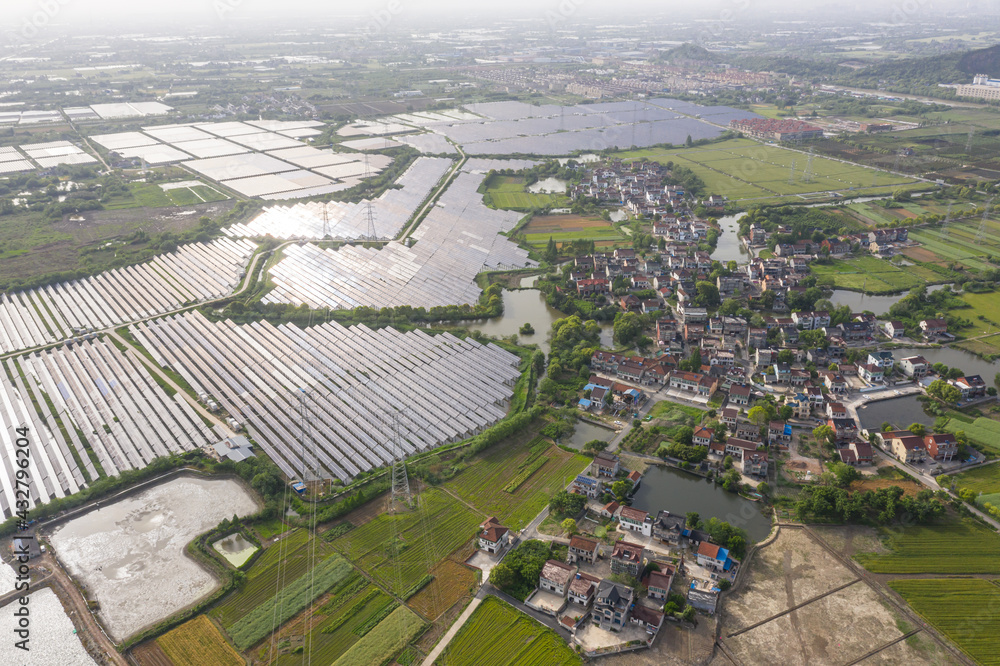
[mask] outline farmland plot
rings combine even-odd
[[[231,645],[227,643],[219,631],[207,616],[201,615],[164,634],[155,641],[175,666],[197,666],[208,663],[219,666],[242,666],[245,662]]]
[[[1000,535],[966,519],[959,523],[927,526],[912,526],[891,529],[882,527],[881,533],[891,552],[883,554],[859,553],[855,558],[869,571],[876,573],[1000,574]]]

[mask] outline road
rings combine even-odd
[[[414,215],[411,223],[404,228],[399,237],[402,240],[410,236],[417,227],[425,214],[436,203],[440,196],[447,188],[457,175],[468,159],[461,146],[455,142],[451,142],[455,147],[460,155],[460,159],[452,168],[448,175],[437,189],[428,199],[422,208]]]

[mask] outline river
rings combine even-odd
[[[670,467],[650,466],[632,500],[632,506],[647,511],[654,516],[661,510],[669,510],[672,514],[683,515],[689,512],[697,512],[703,521],[715,517],[745,530],[752,541],[759,541],[766,537],[771,527],[770,517],[763,512],[761,503],[752,502],[725,490],[704,478]]]
[[[718,219],[721,232],[718,238],[716,249],[711,254],[711,258],[725,264],[729,261],[736,261],[744,264],[748,258],[747,251],[741,242],[738,235],[739,229],[739,220],[747,214],[743,212],[733,216],[725,216]]]
[[[910,292],[888,295],[868,295],[861,292],[838,289],[833,291],[833,293],[829,300],[836,306],[849,305],[852,312],[862,312],[867,310],[879,315],[887,314],[891,307]],[[928,285],[927,292],[931,293],[948,286],[944,284]]]

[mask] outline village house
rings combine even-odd
[[[858,375],[869,384],[881,383],[883,381],[884,371],[882,367],[874,364],[867,363],[865,364],[857,364]]]
[[[619,459],[617,455],[604,451],[600,451],[595,457],[590,467],[591,475],[598,478],[615,478],[619,470]]]
[[[768,471],[768,456],[766,452],[762,451],[744,452],[741,462],[741,470],[744,475],[756,477],[767,477]]]
[[[725,407],[720,412],[720,420],[730,431],[734,428],[737,422],[739,414],[739,409],[731,407]]]
[[[615,501],[611,501],[602,508],[600,514],[603,517],[612,519],[616,519],[621,507],[619,503]]]
[[[910,431],[906,430],[896,431],[889,431],[881,432],[876,430],[873,434],[875,435],[875,443],[884,450],[892,452],[892,440],[896,438],[907,437],[912,437],[913,435]]]
[[[887,373],[894,368],[895,362],[892,351],[888,350],[875,350],[868,353],[868,364],[875,365],[881,368]]]
[[[677,545],[686,526],[686,521],[685,516],[675,515],[665,510],[660,510],[656,518],[653,522],[653,537],[664,543]]]
[[[620,541],[615,543],[610,560],[611,569],[613,573],[624,574],[638,578],[645,564],[644,559],[644,550],[643,546],[625,541]]]
[[[826,414],[828,418],[835,419],[843,419],[848,418],[848,412],[843,403],[834,401],[827,404]]]
[[[569,583],[567,598],[569,603],[586,608],[590,606],[593,602],[600,579],[586,573],[580,572]]]
[[[770,444],[785,442],[786,443],[792,441],[792,426],[782,421],[773,421],[769,423],[767,439]]]
[[[957,455],[958,449],[958,444],[953,434],[947,433],[940,433],[927,435],[923,438],[926,451],[929,456],[938,461],[945,462],[952,460]]]
[[[926,452],[924,441],[919,436],[910,436],[898,437],[891,439],[891,446],[893,455],[902,462],[909,463],[924,462]]]
[[[733,562],[730,557],[728,550],[710,542],[702,542],[697,550],[696,557],[697,563],[702,566],[717,572],[725,571],[727,572],[732,568]]]
[[[828,418],[826,424],[834,431],[837,441],[847,442],[854,439],[858,433],[858,427],[856,421],[851,418]]]
[[[577,476],[572,485],[572,491],[577,494],[584,495],[589,498],[594,499],[600,497],[604,491],[603,482],[599,479],[586,475],[581,474]]]
[[[930,365],[924,357],[918,355],[904,358],[900,360],[900,368],[905,376],[920,379],[924,377],[928,374]]]
[[[694,445],[707,446],[710,444],[714,436],[714,430],[712,429],[699,426],[694,431],[692,438],[692,442]]]
[[[658,563],[661,569],[660,571],[652,571],[644,578],[642,582],[647,588],[647,596],[652,599],[665,601],[669,594],[676,570],[675,565]]]
[[[986,393],[986,384],[980,375],[972,375],[959,378],[949,382],[960,390],[963,400],[972,400],[984,397]]]
[[[624,530],[628,530],[641,533],[645,536],[650,536],[652,532],[652,520],[648,512],[624,505],[619,512],[618,517],[620,527]]]
[[[838,453],[840,458],[843,463],[853,466],[867,466],[872,464],[873,460],[873,452],[870,444],[852,440],[846,447],[838,449]]]
[[[593,564],[597,557],[598,547],[598,542],[578,535],[573,535],[570,540],[567,555],[567,561],[571,564],[581,561],[591,564]]]
[[[631,611],[629,622],[644,628],[648,636],[655,636],[662,625],[665,616],[663,612],[638,604],[634,604]]]
[[[480,525],[480,532],[478,538],[480,548],[492,554],[496,554],[502,552],[512,541],[513,533],[506,527],[501,525],[496,517],[490,517]]]
[[[919,326],[925,337],[930,338],[938,337],[946,333],[947,333],[947,322],[943,319],[931,319],[929,320],[922,320],[919,322]]]
[[[729,403],[734,405],[745,406],[750,403],[751,390],[749,386],[737,385],[730,386],[729,397]]]
[[[902,322],[893,320],[886,323],[884,327],[885,332],[888,337],[894,339],[903,337],[905,332],[905,327]]]
[[[601,580],[597,587],[592,614],[593,623],[604,630],[619,631],[627,624],[630,610],[634,600],[634,591],[626,586],[606,580]]]
[[[732,456],[741,461],[745,453],[755,451],[759,443],[731,437],[727,441],[725,445],[725,453]]]
[[[747,440],[752,442],[756,442],[760,440],[760,429],[756,424],[745,421],[738,421],[735,427],[729,433],[738,439]]]
[[[562,597],[566,596],[569,584],[574,578],[576,572],[576,568],[557,560],[550,560],[545,562],[539,577],[538,588],[552,593]]]

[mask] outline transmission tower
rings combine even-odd
[[[941,231],[941,238],[947,237],[948,231],[948,226],[951,220],[951,216],[952,208],[953,203],[949,203],[946,212],[946,216],[942,224]]]
[[[993,197],[987,201],[985,206],[981,221],[975,240],[976,243],[980,243],[985,239],[987,221],[993,202]]]
[[[971,151],[972,143],[973,140],[974,128],[970,128],[968,135],[965,151],[968,155]]]
[[[894,162],[893,170],[894,174],[899,172],[899,165],[902,155],[902,151],[897,151]]]
[[[324,202],[323,205],[323,219],[322,238],[327,239],[330,235],[329,225],[328,208],[328,203]]]
[[[370,184],[371,174],[369,160],[369,156],[367,152],[364,153],[364,180],[367,184],[365,200],[365,216],[367,223],[367,240],[372,241],[377,240],[375,225],[375,215],[372,206]]]
[[[391,453],[393,458],[392,469],[391,508],[395,508],[402,504],[409,508],[412,503],[412,499],[405,462],[405,453],[402,448],[400,430],[399,417],[396,413],[393,422],[393,433]]]
[[[793,185],[794,183],[795,168],[796,164],[794,158],[791,163],[788,181],[788,185]]]
[[[803,182],[808,183],[813,183],[813,170],[812,170],[814,154],[814,149],[810,148],[805,171],[803,175]]]

